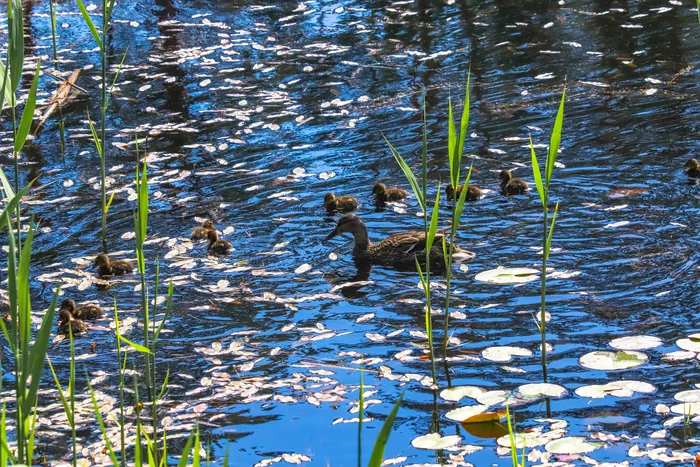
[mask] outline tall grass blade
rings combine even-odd
[[[405,392],[402,392],[389,415],[385,421],[375,442],[373,450],[368,467],[380,467],[383,461],[384,451],[394,423]]]
[[[459,181],[459,171],[461,164],[466,137],[470,114],[470,87],[471,69],[468,70],[467,82],[465,92],[465,98],[463,110],[460,122],[460,129],[459,144],[457,152],[458,156],[458,168],[456,180]]]
[[[361,363],[360,372],[359,401],[359,411],[358,436],[357,443],[358,447],[357,460],[358,467],[361,467],[362,461],[361,462],[362,452],[362,428],[364,416],[364,385],[363,368]]]
[[[439,183],[438,185],[437,193],[432,212],[429,231],[426,240],[426,252],[428,255],[432,248],[436,234],[439,214],[439,205],[441,188]]]
[[[199,425],[196,425],[195,432],[195,439],[193,448],[192,461],[192,467],[200,467],[200,432]]]
[[[194,440],[194,432],[191,432],[187,440],[186,444],[184,448],[179,462],[177,467],[186,467],[190,456],[190,454]]]
[[[119,336],[119,340],[131,346],[136,350],[141,353],[147,354],[151,354],[151,350],[144,346],[133,342],[130,340],[120,335]]]
[[[36,97],[41,63],[39,59],[30,90],[15,137],[14,148],[15,153],[19,153],[23,148],[32,125],[36,103]]]
[[[23,11],[22,0],[9,0],[7,4],[8,8],[8,51],[9,57],[11,89],[12,95],[16,92],[20,84],[24,60],[24,34]]]
[[[4,402],[0,414],[0,467],[6,467],[9,459],[12,455],[10,450],[7,445],[6,416],[6,407]]]
[[[566,87],[564,87],[561,98],[559,107],[550,139],[549,150],[546,165],[546,186],[549,188],[550,181],[557,155],[560,143],[562,131],[564,114],[564,107],[566,92]]]
[[[10,225],[10,214],[15,211],[19,203],[28,191],[31,186],[36,179],[34,179],[27,184],[23,189],[8,202],[5,204],[5,208],[3,212],[0,216],[0,232],[6,225]]]
[[[112,465],[116,466],[119,465],[111,443],[105,427],[103,419],[100,413],[98,404],[92,386],[89,381],[89,377],[86,375],[87,383],[93,406],[95,417],[97,420],[110,457],[112,461]]]
[[[11,89],[11,83],[8,84],[9,80],[9,67],[5,66],[1,61],[0,63],[0,74],[2,74],[2,83],[0,93],[0,108],[2,108],[3,103],[7,102],[8,106],[13,107],[16,105],[15,99]]]
[[[448,101],[448,156],[450,175],[450,183],[452,187],[457,187],[459,179],[459,163],[456,159],[456,149],[457,137],[455,132],[452,101],[451,97]]]
[[[472,166],[470,166],[467,176],[465,180],[464,187],[459,197],[456,205],[454,210],[451,231],[451,236],[453,240],[460,223],[461,219],[467,194],[468,194],[468,189],[472,172]]]
[[[546,210],[547,206],[547,201],[545,193],[539,165],[536,154],[531,134],[529,138],[529,143],[531,155],[531,162],[533,174],[537,190],[543,206]]]
[[[559,203],[555,204],[555,208],[551,222],[547,239],[546,243],[544,247],[543,253],[545,256],[545,260],[548,260],[551,248],[551,243],[557,215],[558,211],[558,207]],[[546,274],[546,270],[541,273]]]
[[[390,142],[383,136],[399,166],[405,175],[424,213],[426,212],[426,204],[420,187],[414,173],[402,157]]]
[[[89,112],[88,115],[88,121],[89,125],[92,135],[94,143],[99,154],[102,159],[104,155],[102,147],[100,140],[100,139],[97,133],[93,122],[91,118]]]
[[[103,49],[103,45],[98,32],[87,10],[84,5],[82,0],[76,0],[84,20],[91,32],[93,37],[95,40],[97,45],[102,52]]]
[[[509,439],[511,448],[511,455],[512,463],[513,467],[519,467],[517,456],[517,447],[515,441],[514,434],[509,407],[510,406],[506,405],[506,412],[509,435]]]

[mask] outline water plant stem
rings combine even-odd
[[[102,152],[100,172],[101,176],[101,207],[102,205],[101,234],[102,246],[104,254],[108,253],[106,236],[107,232],[107,217],[106,178],[106,154],[107,150],[106,135],[107,87],[107,82],[106,69],[107,65],[106,42],[106,32],[109,25],[109,19],[108,0],[103,0],[103,8],[101,59],[101,132],[100,136],[102,148]]]

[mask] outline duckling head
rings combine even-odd
[[[208,238],[210,244],[212,244],[219,240],[218,233],[216,230],[209,230],[207,233],[207,240]]]
[[[334,194],[330,192],[325,194],[324,199],[323,206],[325,207],[329,205],[334,202],[336,198]]]
[[[328,235],[324,241],[327,241],[335,237],[344,233],[359,234],[366,236],[366,227],[363,221],[359,217],[349,212],[340,218],[334,230]]]
[[[110,263],[110,260],[107,254],[100,254],[95,258],[94,262],[94,266],[98,267],[99,268],[105,267],[109,267]]]
[[[387,188],[385,184],[379,182],[374,185],[372,191],[372,195],[380,195],[384,194]]]
[[[66,309],[62,308],[59,312],[58,322],[61,323],[67,323],[73,320],[74,320],[72,313]]]
[[[697,170],[700,166],[700,165],[697,159],[693,158],[691,158],[686,162],[684,166],[685,170]]]
[[[72,313],[74,311],[75,307],[75,302],[71,299],[65,299],[61,304],[60,310],[66,310]]]
[[[205,229],[210,230],[214,229],[214,225],[212,221],[207,219],[208,220],[203,221],[202,225],[201,226]]]
[[[501,183],[507,183],[512,177],[511,171],[507,169],[503,169],[500,173],[499,175],[499,179]]]

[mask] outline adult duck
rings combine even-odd
[[[415,267],[416,258],[421,265],[425,265],[425,252],[426,244],[425,231],[408,231],[394,234],[375,244],[370,242],[365,224],[359,217],[353,214],[346,214],[340,218],[334,230],[326,237],[326,241],[345,233],[350,233],[354,238],[353,258],[357,261],[367,263],[400,267]],[[430,259],[432,268],[444,268],[444,255],[442,247],[442,242],[445,235],[443,231],[438,231],[435,236],[434,242],[430,251]],[[455,244],[453,261],[458,262],[473,258],[474,253],[461,249]]]

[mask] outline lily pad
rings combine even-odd
[[[687,338],[677,340],[676,345],[682,349],[687,351],[700,352],[700,334],[696,333],[691,335]]]
[[[662,345],[662,341],[658,338],[653,336],[640,335],[636,336],[628,336],[615,339],[610,342],[610,346],[619,350],[642,350],[651,349]]]
[[[548,433],[543,433],[539,430],[530,431],[514,434],[514,443],[517,449],[528,448],[532,448],[544,445],[553,440]],[[510,436],[508,434],[497,439],[497,444],[502,447],[511,447]]]
[[[532,268],[508,268],[500,267],[498,268],[482,272],[476,275],[475,280],[482,282],[493,284],[501,284],[505,285],[510,284],[517,284],[530,282],[538,279],[540,271]]]
[[[514,393],[515,396],[522,399],[531,400],[535,400],[544,397],[552,397],[556,398],[561,397],[567,393],[567,389],[559,385],[548,383],[533,383],[520,386]]]
[[[513,356],[531,356],[532,352],[529,350],[521,347],[507,346],[496,346],[494,347],[488,347],[482,351],[481,355],[484,359],[497,362],[509,362]]]
[[[458,435],[454,435],[442,437],[439,433],[433,433],[420,436],[411,441],[411,445],[419,449],[436,450],[445,449],[453,447],[460,443],[462,438]]]
[[[475,398],[486,390],[475,386],[459,386],[447,389],[440,392],[440,397],[448,401],[456,402],[460,400],[465,397],[476,399]]]
[[[680,351],[675,351],[664,354],[661,358],[667,361],[680,361],[687,360],[695,358],[697,354],[692,351],[688,351],[682,350]]]
[[[620,370],[632,368],[639,366],[648,361],[649,357],[644,353],[636,351],[620,351],[616,352],[608,351],[594,351],[586,354],[579,359],[579,363],[582,367],[598,370]]]
[[[700,388],[695,390],[690,390],[679,392],[673,398],[681,402],[692,403],[700,403]]]
[[[645,382],[630,380],[622,380],[602,385],[593,385],[583,386],[576,389],[575,393],[581,397],[594,398],[603,398],[609,395],[616,397],[629,397],[633,396],[635,392],[646,393],[651,393],[656,390],[655,386]]]
[[[449,419],[461,422],[475,415],[480,414],[488,410],[489,406],[485,405],[476,405],[472,406],[466,406],[457,408],[448,412],[445,416]]]
[[[545,449],[547,451],[554,454],[575,454],[591,452],[601,446],[602,443],[596,443],[590,442],[584,437],[567,437],[552,441],[546,444]]]
[[[677,404],[671,407],[671,412],[681,415],[700,415],[700,403],[694,402],[685,403]]]
[[[530,402],[529,400],[524,400],[513,395],[509,392],[504,390],[496,390],[492,391],[489,391],[477,396],[476,400],[481,404],[491,406],[499,405],[506,406],[515,406],[524,404]]]

